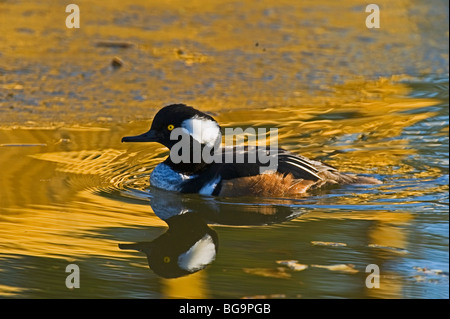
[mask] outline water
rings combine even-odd
[[[0,3],[0,89],[0,297],[53,298],[174,298],[448,298],[448,183],[448,2],[428,4],[414,1],[398,3],[381,2],[381,29],[366,29],[364,7],[356,1],[295,3],[288,1],[263,1],[250,5],[234,2],[173,1],[157,5],[145,1],[96,3],[79,1],[83,21],[79,30],[67,30],[64,25],[64,3]],[[211,113],[223,127],[278,127],[281,147],[325,162],[343,171],[381,178],[383,185],[341,187],[302,198],[222,198],[169,194],[151,188],[148,179],[150,172],[169,153],[157,144],[120,144],[121,137],[147,131],[154,113],[163,105],[181,101]],[[196,272],[189,275],[172,265],[176,257],[201,239],[202,259],[196,265],[185,260]],[[366,288],[366,266],[375,263],[380,269],[380,288]],[[65,284],[69,263],[80,267],[80,289],[68,289]],[[134,242],[153,249],[150,271],[146,254],[125,248]],[[131,46],[122,48],[101,45],[103,40],[126,41]],[[125,62],[118,70],[109,65],[115,55]]]

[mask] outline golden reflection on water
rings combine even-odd
[[[187,298],[198,299],[207,298],[210,296],[206,288],[206,282],[205,273],[201,272],[198,272],[191,275],[174,279],[163,279],[163,293],[166,298]]]
[[[418,215],[403,208],[402,204],[414,204],[424,191],[419,185],[395,184],[400,179],[434,180],[446,172],[424,161],[420,170],[407,159],[422,155],[404,134],[406,129],[437,115],[440,110],[433,107],[449,101],[447,96],[415,95],[417,77],[405,74],[425,75],[429,73],[448,74],[448,66],[438,61],[449,59],[447,47],[440,37],[448,38],[448,29],[435,27],[431,20],[439,21],[447,10],[428,18],[430,6],[413,1],[378,1],[383,17],[381,30],[368,30],[363,23],[366,16],[360,1],[276,1],[241,2],[219,1],[123,1],[96,2],[80,0],[82,28],[71,31],[64,26],[64,6],[48,2],[0,2],[0,108],[0,213],[0,258],[36,257],[73,262],[98,258],[99,269],[119,267],[126,261],[120,273],[132,273],[134,268],[148,270],[142,256],[117,249],[118,238],[125,241],[141,240],[132,230],[166,228],[166,223],[156,216],[143,192],[149,185],[148,174],[168,153],[159,145],[121,145],[121,137],[148,130],[152,116],[160,106],[173,102],[183,102],[211,112],[223,127],[247,126],[278,127],[280,145],[309,157],[322,159],[344,171],[381,176],[386,183],[373,189],[353,190],[343,196],[313,198],[315,208],[297,221],[309,225],[316,223],[355,222],[364,229],[353,238],[362,242],[360,249],[382,263],[395,260],[410,249],[410,232],[407,227]],[[172,280],[159,279],[160,286],[152,288],[164,298],[202,298],[219,295],[208,284],[215,273],[201,272]],[[380,290],[366,289],[349,295],[356,297],[403,297],[405,278],[400,272],[388,271],[382,275],[383,284]],[[29,293],[26,285],[0,283],[0,296],[19,296]],[[107,48],[98,44],[105,40],[126,41],[132,44],[127,49]],[[109,63],[115,55],[126,61],[120,70],[112,70]],[[434,185],[427,188],[428,194],[448,193],[448,186]],[[233,265],[237,278],[243,281],[241,265]],[[442,137],[448,137],[448,120],[439,131]],[[324,257],[336,258],[337,252]],[[427,50],[436,50],[437,58]],[[360,206],[367,209],[351,209]]]
[[[120,199],[116,196],[127,196],[125,189],[145,189],[148,185],[148,175],[154,166],[164,158],[165,150],[157,145],[136,145],[126,146],[119,143],[121,137],[127,129],[99,128],[84,128],[10,129],[1,131],[2,152],[1,167],[9,167],[1,177],[2,231],[2,251],[8,255],[23,254],[40,257],[86,258],[93,255],[111,259],[122,259],[125,253],[116,248],[116,239],[98,238],[93,234],[104,229],[116,227],[165,227],[165,223],[154,215],[146,200],[139,204]],[[403,129],[433,114],[429,112],[412,116],[394,112],[402,109],[435,105],[434,100],[402,100],[398,98],[391,111],[391,103],[378,103],[378,108],[354,105],[346,110],[370,113],[357,117],[341,118],[338,125],[329,120],[322,120],[320,116],[339,116],[341,109],[337,113],[327,108],[325,111],[289,108],[287,123],[283,125],[285,112],[282,108],[279,113],[283,118],[277,121],[273,120],[278,112],[271,110],[272,120],[265,122],[262,117],[266,111],[248,113],[238,112],[239,123],[232,122],[233,112],[219,113],[217,119],[226,126],[235,126],[245,121],[245,115],[255,125],[267,126],[275,122],[279,124],[281,142],[293,140],[302,132],[315,132],[306,140],[309,145],[289,145],[295,151],[300,151],[309,156],[327,154],[328,150],[343,150],[328,158],[329,163],[355,173],[373,172],[387,176],[394,174],[407,175],[412,169],[403,163],[403,159],[415,152],[404,139],[389,139],[400,135]],[[414,218],[411,213],[373,210],[367,211],[338,211],[328,212],[318,210],[303,217],[303,222],[334,219],[374,221],[368,233],[369,244],[374,253],[384,247],[395,251],[405,249],[408,241],[407,236],[399,225],[410,222]],[[173,280],[162,279],[162,295],[171,298],[185,297],[198,298],[208,297],[204,272]],[[367,290],[366,295],[374,297],[401,297],[401,281],[395,273],[382,276],[385,290]],[[353,194],[342,199],[346,205],[358,205],[387,196],[382,185],[379,192]],[[405,188],[388,196],[393,199],[410,197],[421,191]],[[372,133],[366,141],[356,140],[345,141],[345,136]],[[13,295],[16,290],[6,285],[2,290],[3,295]],[[437,171],[420,172],[421,177],[436,176]],[[15,143],[38,144],[40,146],[8,146]],[[142,127],[131,127],[137,131],[148,127],[149,122],[142,122]],[[126,195],[105,196],[113,190]],[[394,85],[390,83],[388,93],[392,94]],[[317,145],[323,146],[318,151]]]
[[[448,59],[448,53],[439,37],[448,38],[448,30],[424,23],[420,18],[428,19],[430,6],[416,1],[379,1],[378,5],[383,9],[383,27],[378,30],[367,29],[364,22],[367,15],[361,1],[351,0],[337,3],[330,0],[293,2],[289,0],[274,1],[266,0],[250,4],[226,1],[167,1],[160,3],[139,0],[131,3],[120,1],[95,2],[80,0],[78,4],[82,11],[82,24],[78,30],[66,29],[64,6],[49,1],[13,3],[0,2],[2,23],[0,27],[4,82],[1,86],[4,105],[12,110],[7,117],[0,117],[1,124],[8,126],[12,123],[20,125],[39,126],[43,123],[58,124],[64,123],[77,124],[91,122],[124,122],[148,118],[159,106],[170,102],[189,102],[205,110],[249,109],[291,106],[325,110],[337,107],[344,109],[359,100],[357,107],[383,112],[375,99],[395,93],[387,103],[395,110],[395,98],[399,85],[391,89],[387,82],[405,78],[404,74],[446,73],[445,67],[428,59],[426,48],[435,49],[443,60]],[[101,47],[98,42],[107,40],[130,43],[131,47],[124,49]],[[124,60],[124,67],[114,72],[109,66],[114,55]],[[445,19],[444,9],[440,11],[439,4],[434,6],[433,21]]]

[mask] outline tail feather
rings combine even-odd
[[[369,185],[382,184],[382,181],[379,180],[375,178],[371,177],[359,176],[355,176],[355,180],[350,184],[358,184]]]
[[[313,188],[317,188],[328,185],[334,185],[338,184],[343,185],[353,184],[368,185],[382,184],[382,182],[375,178],[371,177],[362,176],[358,176],[353,174],[347,174],[341,173],[337,171],[323,171],[319,173],[321,174],[322,180],[315,184]]]

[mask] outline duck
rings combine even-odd
[[[233,197],[242,196],[277,197],[305,196],[314,190],[327,188],[341,185],[360,184],[366,185],[381,184],[381,181],[373,177],[342,173],[335,167],[286,150],[277,146],[269,150],[267,146],[263,150],[266,156],[270,155],[275,160],[275,164],[269,169],[266,161],[250,156],[251,150],[248,145],[242,147],[230,146],[222,147],[222,130],[219,124],[212,116],[193,107],[183,104],[170,104],[160,109],[153,118],[150,130],[140,135],[122,137],[122,143],[145,142],[154,142],[159,143],[170,150],[170,155],[155,167],[150,175],[150,186],[165,190],[183,193],[195,193],[207,196]],[[241,154],[241,160],[237,160],[237,154]],[[233,155],[229,157],[230,151]]]

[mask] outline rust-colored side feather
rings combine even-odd
[[[222,182],[222,187],[219,196],[231,197],[240,196],[281,197],[299,195],[305,194],[310,188],[315,189],[328,186],[343,184],[381,184],[381,181],[370,177],[364,177],[348,174],[343,174],[336,172],[321,172],[322,179],[318,181],[299,179],[295,179],[292,174],[283,175],[279,173],[271,174],[263,174],[254,176],[231,179]]]
[[[294,179],[292,174],[284,175],[277,173],[275,174],[264,174],[248,177],[239,178],[223,181],[222,188],[219,196],[231,197],[232,196],[250,196],[273,197],[303,194],[316,182],[308,180]]]

